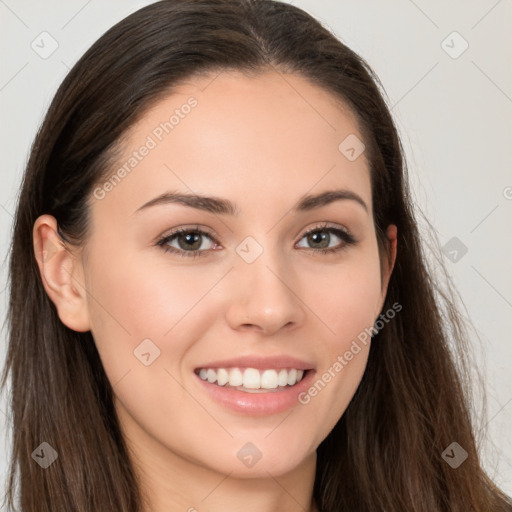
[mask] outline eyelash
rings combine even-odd
[[[210,250],[203,250],[185,251],[171,247],[166,244],[180,234],[189,233],[196,233],[201,235],[205,235],[215,243],[218,243],[210,233],[200,229],[198,225],[196,228],[180,228],[160,239],[156,245],[160,246],[163,251],[172,253],[182,257],[196,257],[207,256]],[[357,243],[351,233],[340,228],[330,227],[325,224],[310,229],[301,236],[300,240],[305,237],[313,233],[326,231],[333,233],[345,242],[336,247],[325,249],[306,248],[306,250],[314,253],[329,254],[336,253],[348,247]]]

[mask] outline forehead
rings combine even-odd
[[[122,178],[111,186],[103,204],[115,202],[123,216],[132,214],[142,203],[167,190],[190,192],[230,198],[244,211],[256,212],[263,202],[271,202],[273,196],[280,205],[294,204],[299,196],[332,188],[346,187],[361,195],[371,208],[369,171],[365,152],[351,161],[344,152],[347,140],[361,144],[363,139],[353,112],[328,92],[296,74],[284,74],[271,71],[250,77],[236,71],[224,71],[219,73],[200,76],[182,82],[168,95],[153,105],[127,133],[122,142],[119,159],[110,171],[112,176],[122,169]]]

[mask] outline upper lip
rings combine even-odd
[[[213,361],[197,366],[196,370],[203,368],[217,368],[248,367],[258,369],[268,369],[291,368],[302,370],[314,369],[314,365],[312,363],[295,358],[295,357],[283,355],[270,357],[266,357],[255,355],[247,355],[236,358],[226,359]]]

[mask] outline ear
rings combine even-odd
[[[397,226],[393,224],[390,224],[387,229],[386,234],[387,242],[386,246],[387,250],[384,260],[381,265],[381,289],[380,306],[377,314],[379,314],[384,304],[390,278],[395,264],[397,251]]]
[[[63,242],[57,231],[57,221],[52,215],[42,215],[36,220],[33,230],[33,240],[36,259],[44,288],[49,297],[56,306],[60,320],[70,329],[80,332],[85,332],[90,330],[89,314],[87,304],[87,297],[84,283],[82,263]]]

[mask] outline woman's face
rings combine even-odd
[[[91,199],[91,235],[80,263],[85,289],[84,304],[91,331],[115,394],[115,403],[123,430],[130,442],[159,465],[173,459],[240,476],[282,475],[309,459],[345,411],[363,375],[370,343],[367,333],[381,312],[390,272],[381,275],[373,215],[369,166],[354,115],[339,107],[328,93],[297,76],[269,72],[252,79],[238,73],[223,73],[189,81],[152,108],[129,133],[109,181],[98,184]],[[183,194],[183,198],[146,204],[165,194]],[[342,190],[337,199],[321,194]],[[297,370],[303,370],[302,380],[293,386],[297,378]],[[195,195],[214,200],[187,198]],[[186,232],[170,236],[179,228]],[[240,390],[240,378],[247,388]]]

